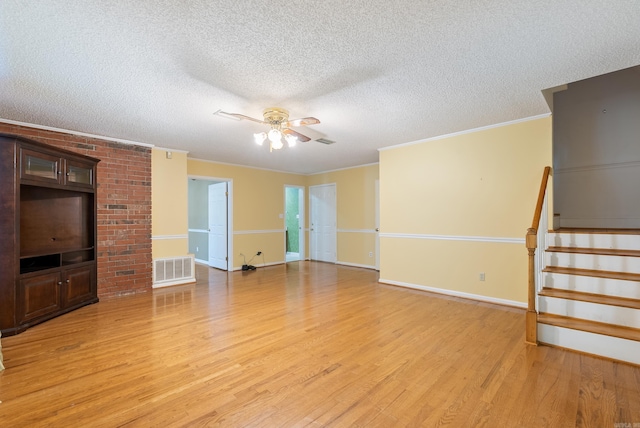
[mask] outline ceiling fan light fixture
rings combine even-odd
[[[260,132],[262,133],[254,133],[254,140],[256,144],[261,145],[262,145],[267,138],[267,134],[264,132]]]
[[[298,141],[305,142],[310,141],[313,139],[302,133],[291,129],[291,127],[304,126],[319,124],[321,121],[314,117],[306,117],[289,121],[289,114],[287,110],[277,107],[268,107],[263,112],[263,120],[258,119],[238,113],[230,113],[218,110],[213,114],[215,115],[235,120],[247,120],[269,126],[270,130],[268,132],[254,133],[254,140],[257,145],[263,145],[268,138],[270,151],[278,150],[284,147],[285,140],[289,148],[296,146]]]
[[[297,136],[288,134],[284,136],[288,144],[288,147],[294,147],[296,144],[298,139]]]
[[[278,142],[279,140],[281,144],[282,143],[281,140],[282,135],[280,131],[278,129],[272,128],[268,133],[268,137],[271,142],[274,143]]]

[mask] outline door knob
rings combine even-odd
[[[375,228],[375,231],[378,232],[379,232],[379,228]]]

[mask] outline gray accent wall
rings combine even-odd
[[[614,228],[640,228],[640,67],[631,68],[569,84],[567,90],[554,93],[553,106],[553,189],[554,227]]]

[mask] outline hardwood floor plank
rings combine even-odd
[[[617,422],[640,422],[640,368],[553,348],[524,345],[524,311],[380,284],[375,271],[322,263],[300,262],[248,272],[223,272],[197,265],[197,283],[101,301],[2,340],[6,370],[0,374],[0,426],[130,427],[233,426],[363,426],[612,426]]]

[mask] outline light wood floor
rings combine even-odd
[[[640,368],[548,347],[531,347],[524,345],[524,311],[378,284],[376,272],[320,263],[298,262],[247,272],[227,273],[199,266],[196,285],[166,288],[145,294],[105,300],[35,327],[17,336],[2,339],[6,370],[0,376],[0,427],[229,426],[347,426],[556,427],[615,427],[614,423],[640,424]]]

